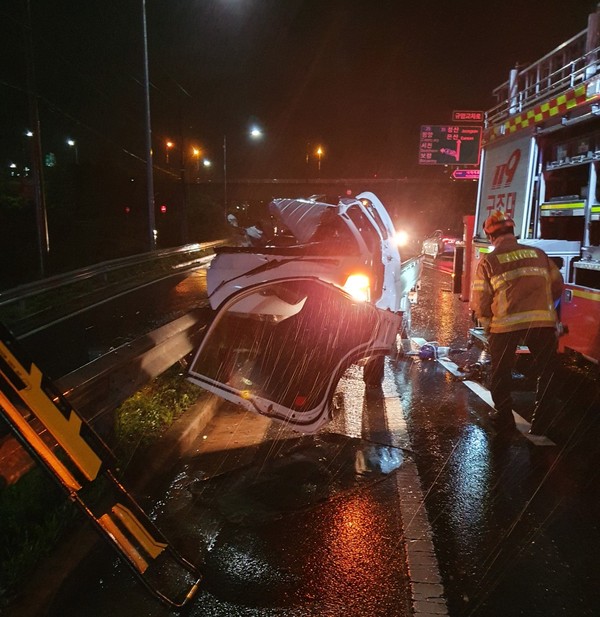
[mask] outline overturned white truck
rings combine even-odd
[[[416,302],[422,268],[422,256],[417,256],[402,263],[391,218],[379,199],[368,191],[351,198],[344,198],[334,205],[314,199],[275,199],[269,206],[278,231],[264,247],[220,247],[206,275],[210,303],[215,315],[190,365],[188,377],[193,383],[249,410],[284,422],[301,432],[313,433],[331,419],[331,401],[340,378],[349,366],[365,359],[380,357],[395,350],[397,338],[410,322],[410,304]]]

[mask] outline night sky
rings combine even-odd
[[[450,124],[452,109],[484,110],[493,106],[492,90],[506,80],[512,66],[533,62],[586,27],[588,14],[595,10],[596,2],[585,0],[426,1],[382,0],[147,0],[152,120],[156,164],[163,162],[162,145],[167,138],[199,145],[215,165],[210,173],[221,174],[223,135],[227,134],[228,164],[232,175],[285,178],[302,176],[307,171],[306,154],[320,144],[324,149],[321,174],[326,177],[408,176],[424,171],[417,164],[418,135],[421,124]],[[105,156],[134,165],[144,159],[145,137],[141,0],[112,1],[86,0],[31,0],[36,76],[44,151],[67,157],[66,136],[77,140],[80,158]],[[2,53],[0,80],[0,160],[5,166],[24,151],[22,135],[29,126],[26,91],[25,0],[5,0],[0,9],[0,49]],[[249,123],[257,122],[266,133],[261,143],[250,143],[246,136]]]

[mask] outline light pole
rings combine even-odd
[[[199,180],[199,176],[200,162],[201,151],[200,149],[196,147],[192,147],[192,157],[194,158],[195,162],[195,170],[196,182],[200,181]]]
[[[320,146],[317,147],[316,153],[318,161],[318,170],[319,174],[321,170],[321,161],[323,153],[324,153],[322,147]]]
[[[78,150],[76,141],[70,138],[69,137],[66,141],[66,142],[68,146],[74,149],[75,157],[75,164],[77,165],[79,164],[78,157]]]
[[[224,210],[227,214],[228,203],[227,184],[227,138],[225,134],[223,137],[223,170],[224,204]],[[256,140],[262,138],[263,132],[261,128],[255,125],[249,129],[249,135],[252,139]]]
[[[206,175],[207,175],[209,170],[212,165],[212,162],[209,160],[205,158],[204,157],[202,164],[207,173]]]
[[[201,151],[198,151],[197,156],[195,153],[196,159],[196,183],[201,183],[200,168],[200,159]],[[202,162],[202,166],[207,172],[212,165],[212,162],[209,160],[203,157]]]
[[[192,147],[192,155],[196,161],[195,165],[197,173],[199,169],[199,162],[201,151],[200,149],[196,147]]]
[[[146,135],[146,164],[147,186],[148,233],[148,241],[150,250],[156,249],[156,229],[154,205],[153,163],[152,156],[152,144],[151,127],[150,104],[149,81],[148,52],[147,22],[146,19],[146,0],[142,0],[143,28],[144,56],[144,79],[145,101]]]
[[[46,262],[50,249],[44,181],[42,155],[41,134],[37,92],[36,87],[33,48],[31,11],[31,2],[27,0],[26,47],[27,81],[29,113],[32,133],[31,156],[34,192],[36,211],[39,269],[41,277],[46,276]]]
[[[188,240],[188,219],[187,221],[188,212],[189,190],[186,181],[186,170],[187,160],[185,142],[181,125],[181,116],[180,118],[180,142],[179,149],[180,179],[182,190],[182,204],[180,222],[180,226],[181,240],[183,244],[187,244]]]
[[[226,134],[223,137],[223,173],[224,207],[225,215],[227,214],[227,210],[228,206],[227,201],[227,143]]]
[[[170,157],[170,152],[174,147],[175,143],[168,139],[165,143],[166,151],[166,164],[169,165]]]

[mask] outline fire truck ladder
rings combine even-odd
[[[30,454],[51,474],[72,500],[92,522],[97,531],[117,552],[149,591],[169,606],[179,608],[187,604],[195,595],[198,590],[201,577],[197,569],[175,550],[115,476],[112,453],[100,438],[77,413],[48,377],[42,374],[39,368],[29,360],[13,334],[0,323],[0,411],[19,440]],[[101,484],[108,484],[110,496],[101,499],[85,497],[87,492],[99,493],[92,488]]]

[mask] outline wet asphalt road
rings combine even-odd
[[[555,445],[536,445],[519,432],[506,436],[496,434],[486,421],[488,403],[453,375],[442,361],[427,361],[408,355],[388,360],[383,391],[365,393],[357,366],[343,380],[336,398],[339,409],[336,418],[320,435],[302,438],[268,421],[224,405],[208,427],[191,440],[164,472],[138,497],[185,555],[198,563],[205,576],[199,595],[190,607],[189,615],[247,615],[402,616],[411,614],[411,595],[417,593],[416,614],[448,614],[454,617],[560,616],[595,616],[600,614],[600,577],[596,556],[600,552],[598,475],[600,452],[598,444],[600,401],[597,382],[590,381],[580,369],[567,366],[560,402],[563,410],[549,434]],[[58,591],[44,615],[176,615],[148,595],[104,545],[98,544]],[[451,292],[449,274],[427,267],[419,304],[413,311],[413,335],[452,348],[452,362],[460,367],[477,359],[478,349],[467,350],[468,308]],[[532,404],[531,386],[526,378],[516,383],[515,409],[527,424]],[[420,553],[420,563],[412,549],[423,537],[431,537],[434,563]],[[443,592],[444,602],[417,596],[426,583]],[[405,471],[412,466],[419,475],[407,488]]]

